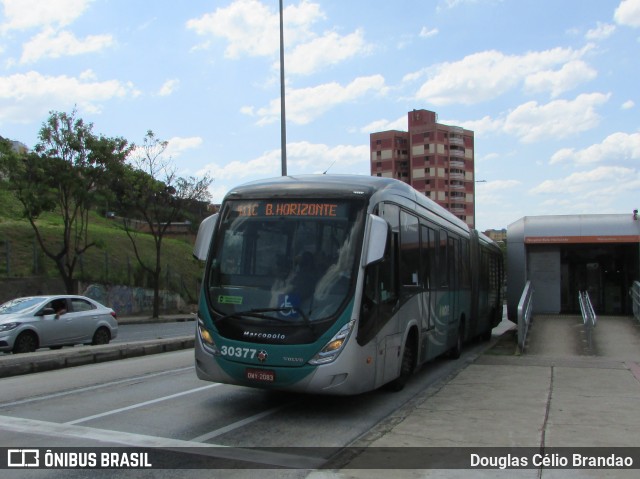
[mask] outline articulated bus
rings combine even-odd
[[[442,354],[458,358],[464,342],[476,337],[491,338],[491,330],[502,320],[502,253],[496,244],[408,185],[395,179],[361,176],[311,175],[296,177],[283,177],[251,183],[233,189],[226,195],[219,213],[202,221],[194,249],[194,256],[206,262],[199,307],[195,347],[196,372],[200,379],[245,386],[321,394],[352,395],[385,386],[399,391],[417,367]]]

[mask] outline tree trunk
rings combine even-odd
[[[153,275],[154,288],[153,299],[153,305],[152,318],[159,318],[160,304],[160,297],[159,293],[160,285],[160,272],[157,268]]]

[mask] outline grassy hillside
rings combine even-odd
[[[91,215],[89,232],[90,240],[96,242],[97,246],[89,249],[76,269],[75,278],[83,281],[134,286],[149,286],[148,279],[136,260],[131,243],[118,220],[104,218],[96,212]],[[54,263],[45,256],[38,246],[33,229],[26,219],[21,218],[20,204],[7,191],[0,188],[0,282],[6,277],[27,277],[31,276],[58,277],[58,273]],[[193,238],[164,238],[162,248],[163,288],[180,293],[186,301],[194,301],[197,296],[197,286],[202,274],[202,265],[191,256]],[[60,243],[62,231],[61,218],[50,212],[39,219],[38,224],[47,244],[54,245]],[[139,248],[148,265],[153,263],[155,249],[152,236],[140,233],[139,240],[143,248]]]

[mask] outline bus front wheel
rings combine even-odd
[[[397,392],[403,389],[413,372],[414,371],[417,357],[417,347],[415,341],[412,340],[412,335],[407,340],[405,346],[400,369],[400,374],[397,378],[386,385],[387,389],[394,392]]]

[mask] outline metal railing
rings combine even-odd
[[[579,302],[583,320],[585,331],[586,336],[589,349],[592,349],[592,332],[596,325],[597,317],[593,308],[589,295],[587,291],[578,292],[579,298]]]
[[[632,299],[632,308],[634,317],[640,322],[640,281],[635,281],[630,289],[629,293]]]
[[[526,342],[526,338],[530,324],[532,316],[533,297],[534,289],[532,286],[530,281],[527,281],[524,288],[523,293],[519,302],[517,311],[518,331],[518,346],[520,353],[524,352]]]

